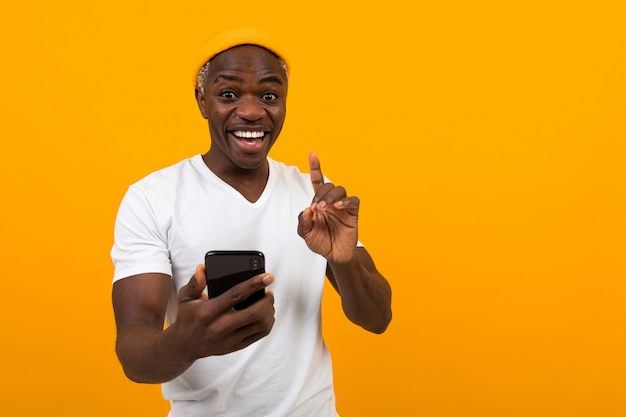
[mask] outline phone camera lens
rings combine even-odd
[[[250,261],[250,265],[251,269],[256,270],[254,269],[259,269],[260,265],[260,259],[257,257],[252,257]]]

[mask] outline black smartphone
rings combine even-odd
[[[265,271],[265,261],[264,254],[259,251],[225,251],[213,250],[205,254],[206,278],[209,298],[217,297],[232,287]],[[244,309],[265,296],[265,289],[261,289],[250,296],[250,297],[234,306],[236,310]]]

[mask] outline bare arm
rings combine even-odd
[[[371,332],[379,334],[384,332],[392,319],[391,304],[391,289],[387,281],[377,270],[371,257],[365,248],[357,247],[354,256],[350,261],[342,263],[334,262],[329,262],[327,269],[327,277],[341,297],[343,311],[352,322]]]
[[[192,361],[184,357],[180,341],[173,337],[171,328],[166,331],[163,330],[165,312],[170,290],[170,277],[163,274],[142,274],[122,279],[114,284],[112,294],[117,330],[116,352],[127,376],[132,380],[139,382],[161,382],[169,380],[180,374],[191,365]]]
[[[236,286],[218,297],[208,300],[202,291],[205,287],[204,266],[200,264],[190,282],[181,288],[178,295],[178,318],[164,331],[163,325],[171,284],[170,277],[163,274],[142,274],[125,278],[116,282],[113,286],[112,298],[117,328],[116,352],[126,374],[133,382],[160,383],[168,381],[181,374],[198,358],[229,353],[243,348],[269,334],[274,322],[273,295],[268,290],[265,297],[244,310],[235,311],[232,307],[259,289],[264,288],[274,280],[272,274],[262,274]]]

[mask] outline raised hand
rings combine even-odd
[[[360,201],[357,196],[348,197],[344,188],[340,186],[336,186],[331,183],[325,183],[318,157],[314,152],[309,155],[310,176],[315,193],[311,205],[300,213],[298,221],[298,233],[305,241],[311,250],[323,256],[330,262],[347,262],[353,257],[358,239],[358,214]]]

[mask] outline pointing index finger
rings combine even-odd
[[[315,193],[321,188],[324,183],[324,178],[321,169],[320,163],[318,158],[315,152],[310,152],[309,157],[310,177]]]

